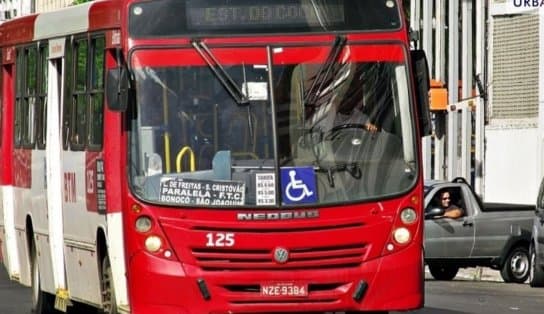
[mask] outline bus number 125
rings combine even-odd
[[[234,233],[207,233],[206,235],[207,241],[206,246],[209,247],[230,247],[234,246],[235,242]]]

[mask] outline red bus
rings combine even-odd
[[[35,312],[43,313],[87,303],[107,313],[240,313],[410,310],[423,306],[422,175],[420,138],[429,132],[427,65],[422,51],[411,51],[401,1],[293,0],[174,0],[120,1],[104,0],[12,20],[0,25],[2,52],[2,167],[10,168],[2,174],[1,247],[11,278],[32,286]]]

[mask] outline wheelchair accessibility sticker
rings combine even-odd
[[[314,169],[311,167],[289,167],[281,168],[281,183],[283,203],[288,204],[313,203],[317,201],[316,181]]]

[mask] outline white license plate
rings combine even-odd
[[[308,289],[307,284],[276,282],[271,283],[265,283],[261,285],[261,296],[287,297],[304,297],[308,296]]]

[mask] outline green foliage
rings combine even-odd
[[[73,0],[72,5],[76,5],[92,1],[93,0]]]

